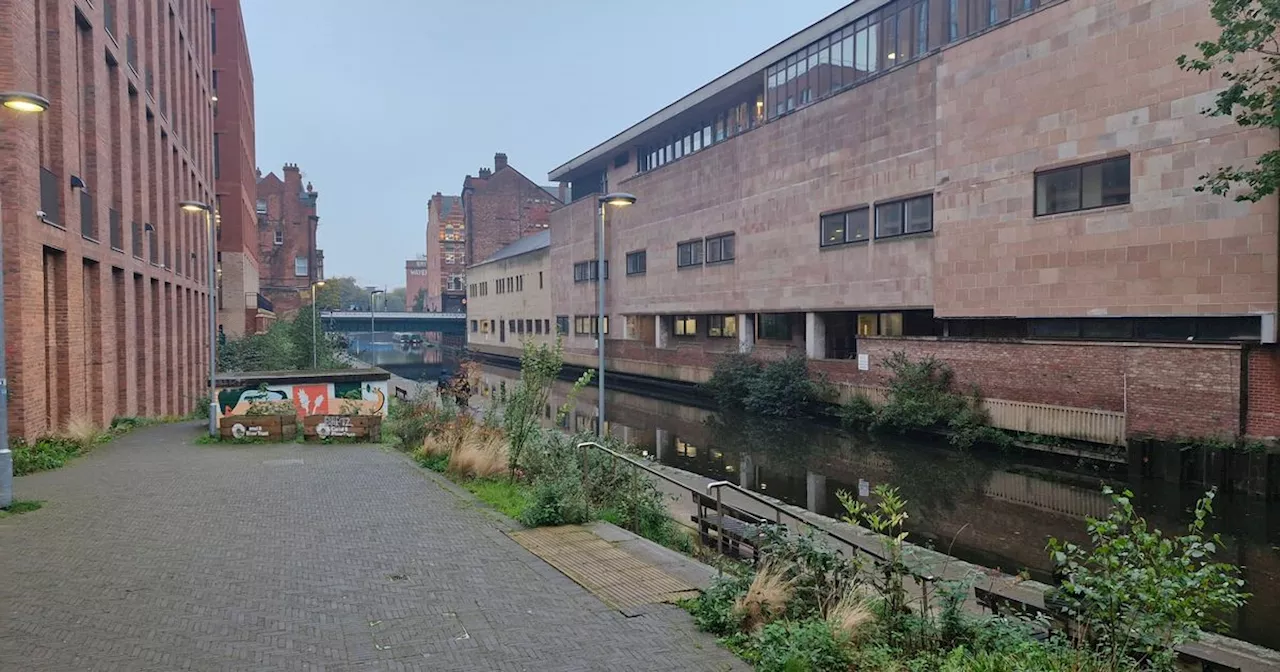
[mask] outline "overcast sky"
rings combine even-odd
[[[363,0],[242,0],[255,78],[257,164],[265,173],[295,162],[319,192],[320,246],[324,249],[326,276],[354,275],[362,284],[404,285],[404,260],[425,252],[426,202],[435,191],[457,195],[464,176],[492,163],[494,152],[507,152],[511,164],[533,180],[545,184],[547,172],[846,4],[848,0],[545,0]]]

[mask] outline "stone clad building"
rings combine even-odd
[[[743,351],[770,358],[800,352],[846,391],[873,394],[886,382],[885,359],[895,350],[950,363],[962,386],[978,386],[997,425],[1113,443],[1135,436],[1280,435],[1280,358],[1276,348],[1278,210],[1275,196],[1252,205],[1194,191],[1199,175],[1275,149],[1276,137],[1201,114],[1224,84],[1220,76],[1183,73],[1174,60],[1218,32],[1207,5],[1171,0],[1123,0],[1113,3],[988,0],[954,3],[856,1],[550,172],[551,180],[572,182],[575,201],[552,213],[549,275],[556,318],[571,324],[567,360],[590,366],[594,349],[593,324],[577,319],[595,314],[595,216],[598,194],[616,190],[635,194],[636,204],[607,211],[605,277],[612,328],[606,328],[606,353],[614,370],[689,381],[705,380],[718,354]]]
[[[284,164],[281,178],[272,172],[257,181],[257,217],[259,256],[262,266],[260,291],[272,304],[275,313],[282,315],[295,311],[309,298],[311,283],[323,279],[323,253],[318,249],[316,240],[318,229],[317,201],[319,196],[309,181],[304,185],[301,170],[296,164]]]
[[[107,2],[2,2],[0,11],[0,91],[29,91],[46,97],[51,105],[44,113],[23,115],[0,106],[0,228],[3,232],[5,313],[9,424],[11,436],[32,438],[64,430],[71,418],[86,418],[103,427],[115,416],[183,415],[196,408],[207,382],[209,248],[205,217],[180,211],[180,200],[215,203],[211,56],[218,41],[208,0],[169,4],[164,8],[139,0]]]
[[[549,257],[550,233],[544,230],[512,243],[485,260],[468,268],[467,347],[474,351],[518,358],[526,340],[542,343],[554,342],[556,325],[552,318],[551,287],[547,277]]]

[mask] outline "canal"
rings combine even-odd
[[[678,401],[608,389],[606,430],[667,465],[715,479],[723,479],[823,515],[838,517],[843,513],[836,494],[843,490],[855,493],[886,483],[896,487],[909,503],[911,540],[974,563],[1050,582],[1051,565],[1045,546],[1049,536],[1087,544],[1084,518],[1106,516],[1109,500],[1100,491],[1103,484],[1134,491],[1136,506],[1152,525],[1172,534],[1184,527],[1201,490],[1134,475],[1128,466],[1025,451],[953,450],[943,441],[853,435],[820,423],[801,421],[771,422],[749,417],[727,417],[702,406],[697,398]],[[1247,590],[1254,595],[1246,606],[1227,619],[1233,636],[1276,650],[1280,645],[1280,503],[1222,492],[1216,500],[1212,527],[1223,536],[1224,546],[1219,558],[1242,567]],[[569,430],[595,431],[595,389],[580,394],[566,420]],[[486,364],[482,376],[482,394],[516,384],[518,371]],[[558,381],[552,395],[551,410],[563,405],[571,384]]]

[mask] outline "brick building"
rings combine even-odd
[[[467,345],[470,350],[518,358],[527,339],[541,344],[552,342],[556,328],[552,319],[551,288],[546,276],[549,268],[550,231],[543,230],[513,242],[481,262],[467,268],[467,314],[468,320]]]
[[[565,359],[589,366],[593,351],[592,322],[573,319],[595,313],[595,215],[601,191],[634,193],[637,203],[607,212],[605,280],[614,329],[606,329],[606,354],[617,371],[693,381],[705,379],[719,353],[745,351],[768,357],[801,352],[848,393],[874,394],[887,380],[883,362],[895,350],[950,363],[961,386],[978,386],[997,425],[1111,442],[1130,436],[1280,435],[1276,346],[1278,210],[1275,196],[1252,205],[1194,191],[1198,176],[1276,148],[1276,137],[1200,114],[1224,85],[1221,76],[1183,73],[1174,59],[1219,32],[1206,6],[1170,0],[1121,0],[1115,3],[994,0],[952,15],[945,4],[860,1],[845,7],[551,172],[551,180],[572,182],[577,200],[551,214],[550,275],[555,311],[572,328]]]
[[[464,296],[465,274],[468,258],[466,246],[466,225],[460,196],[445,196],[438,191],[429,201],[426,237],[426,255],[420,260],[409,260],[406,267],[406,298],[412,308],[415,304],[418,290],[426,290],[422,309],[427,312],[439,311],[454,312],[465,312]]]
[[[301,172],[297,164],[285,164],[280,178],[273,172],[257,179],[256,200],[258,258],[261,266],[260,292],[270,301],[276,314],[283,315],[296,311],[304,301],[309,301],[309,290],[312,283],[323,278],[323,253],[315,247],[319,220],[316,207],[319,194],[308,181],[304,186]]]
[[[218,29],[218,43],[213,50],[213,158],[218,220],[218,322],[228,336],[237,337],[262,331],[274,316],[269,302],[260,300],[259,283],[258,240],[255,208],[256,198],[254,98],[254,82],[248,43],[238,0],[211,0],[211,7]]]
[[[466,264],[484,261],[502,248],[523,237],[546,229],[549,225],[549,213],[563,203],[563,195],[558,188],[539,186],[510,165],[506,153],[496,153],[493,169],[481,168],[477,177],[469,175],[464,179],[461,198],[465,229]],[[465,277],[458,290],[466,286]]]
[[[211,49],[214,36],[208,2],[197,0],[158,11],[154,2],[121,0],[112,4],[0,2],[0,90],[32,91],[47,97],[52,105],[44,114],[21,116],[0,106],[0,219],[2,223],[9,428],[14,437],[35,437],[64,429],[72,418],[83,417],[105,426],[114,416],[184,414],[194,409],[208,381],[208,249],[204,217],[181,212],[178,202],[189,199],[213,204],[212,160]]]

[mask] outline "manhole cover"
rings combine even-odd
[[[300,458],[285,458],[281,459],[264,460],[263,465],[274,466],[301,465],[305,462]]]

